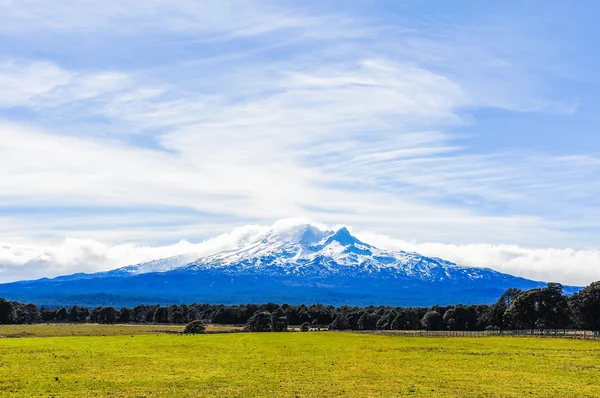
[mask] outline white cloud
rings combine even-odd
[[[19,59],[5,59],[0,62],[0,108],[23,107],[28,107],[40,111],[51,109],[55,110],[63,106],[71,107],[82,101],[89,101],[106,94],[117,92],[127,87],[128,76],[122,73],[112,72],[85,73],[66,70],[49,61],[34,61]]]
[[[587,285],[594,281],[600,280],[600,250],[580,250],[553,248],[527,248],[514,245],[490,244],[473,244],[459,245],[429,242],[405,241],[374,233],[363,232],[356,235],[362,240],[375,246],[389,250],[402,250],[412,252],[417,252],[430,257],[437,257],[463,265],[490,268],[501,272],[536,280],[575,285]]]
[[[135,149],[118,144],[71,137],[58,137],[34,130],[11,125],[0,125],[0,150],[6,153],[3,161],[6,166],[0,172],[0,204],[7,207],[22,206],[37,207],[42,197],[46,206],[78,207],[83,206],[90,208],[91,218],[83,220],[59,214],[46,218],[24,214],[5,214],[2,218],[2,235],[15,238],[50,228],[51,235],[72,235],[69,230],[96,229],[98,234],[107,234],[122,222],[130,222],[131,236],[139,236],[138,226],[145,220],[119,216],[111,221],[108,215],[93,216],[95,206],[161,206],[167,209],[166,215],[156,215],[169,221],[168,207],[180,207],[216,214],[226,214],[231,219],[248,217],[265,221],[293,215],[302,215],[332,223],[351,223],[364,228],[376,225],[384,232],[394,231],[401,225],[404,234],[420,238],[444,236],[450,227],[456,239],[473,239],[471,229],[475,227],[482,236],[515,236],[515,231],[540,227],[540,221],[533,218],[483,216],[458,209],[415,202],[397,197],[385,191],[379,192],[368,186],[368,196],[360,190],[325,185],[326,182],[336,182],[336,174],[321,174],[317,170],[305,169],[292,159],[273,159],[287,152],[245,152],[243,148],[223,147],[190,143],[182,154],[173,154],[160,151]],[[157,233],[149,227],[144,236]],[[200,231],[205,222],[195,224]],[[221,230],[230,226],[223,223]],[[85,234],[93,236],[93,230]]]
[[[459,109],[471,101],[456,82],[426,70],[382,60],[368,60],[353,64],[335,64],[307,71],[291,67],[258,72],[243,101],[231,101],[229,87],[208,95],[199,90],[145,83],[142,77],[115,73],[89,73],[62,72],[72,80],[49,95],[29,99],[43,115],[75,116],[68,137],[46,128],[34,128],[15,123],[0,123],[0,145],[5,166],[0,171],[1,204],[35,206],[42,197],[47,205],[76,206],[148,206],[183,207],[209,213],[268,222],[278,218],[303,215],[333,223],[343,222],[391,234],[400,226],[404,237],[422,240],[447,239],[450,228],[454,242],[482,241],[487,236],[498,242],[540,245],[546,242],[571,243],[559,229],[568,222],[542,219],[540,210],[551,211],[580,226],[589,220],[590,207],[568,207],[563,204],[592,196],[599,188],[597,184],[585,184],[600,166],[594,157],[561,157],[522,153],[467,155],[451,136],[438,128],[462,122]],[[152,137],[157,146],[151,149],[134,146],[118,134],[107,140],[102,136],[85,136],[86,125],[78,121],[84,117],[105,116],[120,129]],[[486,206],[510,209],[505,215],[489,216]],[[21,227],[19,236],[33,233]],[[519,214],[511,214],[510,208],[517,206]],[[64,228],[58,235],[73,235]],[[43,223],[33,230],[48,227]],[[459,203],[443,203],[449,199]]]
[[[154,246],[138,244],[107,244],[91,239],[68,238],[53,245],[25,243],[18,244],[0,243],[0,282],[17,280],[62,275],[78,272],[97,272],[174,256],[189,255],[190,260],[238,247],[251,242],[270,231],[278,232],[285,231],[295,225],[311,223],[323,230],[332,230],[341,227],[313,223],[308,219],[281,219],[271,226],[249,225],[235,228],[230,232],[218,235],[199,243],[193,243],[183,240],[171,245]],[[392,238],[388,236],[364,231],[354,234],[360,239],[377,247],[389,250],[402,250],[445,259],[462,265],[491,268],[498,271],[535,280],[560,282],[566,285],[586,285],[600,278],[600,271],[597,266],[600,262],[600,250],[580,250],[549,248],[526,248],[514,245],[482,244],[457,245],[440,243],[407,241]]]
[[[96,272],[109,270],[128,265],[136,264],[173,256],[186,255],[197,258],[225,250],[232,249],[251,241],[269,228],[255,225],[250,225],[243,227],[236,228],[231,232],[214,237],[200,243],[193,243],[183,240],[171,245],[161,246],[147,246],[131,244],[108,245],[92,239],[84,239],[68,238],[59,244],[49,245],[18,244],[0,243],[0,281],[5,282],[16,280],[65,275],[78,272]]]
[[[72,79],[72,74],[49,62],[17,62],[10,60],[0,62],[0,106],[11,107],[9,106],[29,105],[31,99],[37,97],[42,96],[49,93],[58,87],[68,84]]]
[[[4,0],[0,5],[0,32],[15,35],[54,33],[67,33],[71,34],[97,32],[104,34],[134,36],[157,32],[190,35],[199,40],[224,40],[236,37],[257,36],[285,29],[296,28],[310,29],[318,25],[327,29],[331,37],[339,31],[334,28],[344,24],[343,19],[310,17],[302,13],[283,9],[275,2],[256,0],[202,0],[198,1],[182,0],[126,0],[115,2],[107,2],[99,0],[65,3],[59,0]]]
[[[67,238],[60,242],[52,244],[28,243],[0,243],[0,283],[18,280],[65,275],[78,272],[98,272],[175,256],[185,255],[190,261],[222,251],[236,248],[253,241],[269,231],[279,232],[285,231],[294,226],[311,223],[309,218],[280,219],[271,226],[249,225],[235,228],[229,232],[217,235],[198,243],[191,243],[185,240],[169,245],[155,246],[131,243],[123,244],[106,244],[93,239]],[[334,228],[324,224],[312,223],[323,230]]]

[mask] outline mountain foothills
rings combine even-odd
[[[509,288],[528,289],[544,287],[544,283],[504,274],[490,269],[461,266],[438,258],[431,258],[415,253],[386,251],[360,241],[345,228],[334,230],[323,230],[311,225],[297,225],[292,227],[271,229],[253,241],[234,249],[199,258],[191,254],[162,259],[96,274],[77,274],[48,279],[0,284],[0,296],[8,299],[47,305],[101,305],[130,306],[140,304],[177,304],[187,302],[234,304],[254,302],[303,303],[321,303],[335,305],[378,305],[423,306],[455,304],[491,304]],[[580,289],[566,286],[565,291],[568,295]]]

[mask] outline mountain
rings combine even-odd
[[[544,283],[504,274],[487,268],[464,267],[445,260],[402,251],[386,251],[360,241],[344,227],[334,231],[323,230],[311,225],[298,225],[293,227],[272,229],[251,243],[230,250],[199,258],[189,255],[166,258],[95,274],[76,274],[48,279],[0,284],[0,296],[9,299],[48,305],[100,305],[129,306],[153,303],[165,304],[199,302],[231,304],[242,303],[286,302],[293,304],[316,302],[335,305],[384,305],[423,306],[455,304],[493,303],[508,287],[527,289],[544,286]],[[576,287],[566,287],[567,294],[576,291]]]

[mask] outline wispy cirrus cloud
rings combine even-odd
[[[0,86],[3,90],[0,94],[0,106],[5,108],[20,107],[30,108],[41,113],[50,111],[63,112],[62,106],[69,108],[82,101],[93,101],[106,94],[118,92],[128,87],[128,77],[125,73],[111,72],[100,72],[94,73],[70,71],[60,67],[54,63],[47,61],[35,61],[20,59],[6,59],[0,62]],[[88,107],[86,113],[90,112]]]
[[[223,42],[238,38],[253,38],[282,32],[293,32],[295,39],[313,39],[356,38],[375,30],[361,23],[359,18],[340,13],[319,14],[307,11],[290,3],[259,0],[206,0],[200,1],[178,0],[171,1],[159,0],[140,1],[132,0],[108,3],[97,0],[68,4],[54,0],[48,1],[32,0],[16,1],[8,0],[0,4],[0,31],[10,35],[23,36],[38,34],[97,34],[105,36],[137,37],[148,35],[174,35],[199,42]]]

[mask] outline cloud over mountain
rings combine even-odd
[[[135,244],[105,244],[94,240],[69,238],[55,245],[0,244],[0,282],[64,275],[79,272],[97,272],[174,256],[186,255],[190,261],[242,246],[256,239],[269,231],[284,231],[295,225],[303,225],[307,220],[288,219],[280,221],[271,226],[250,225],[241,227],[198,243],[193,243],[183,240],[172,245],[150,246]],[[405,241],[370,232],[357,232],[353,234],[363,241],[383,249],[415,252],[432,257],[438,257],[463,265],[475,267],[487,267],[501,272],[536,280],[556,281],[564,284],[583,285],[600,279],[600,270],[596,267],[600,260],[600,251],[547,248],[536,249],[505,245],[480,244],[458,245],[440,243]],[[339,227],[316,224],[325,230],[332,230]]]

